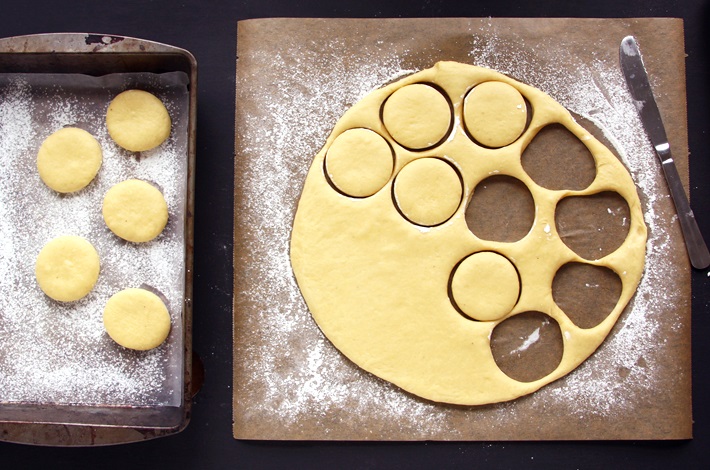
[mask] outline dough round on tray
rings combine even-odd
[[[462,405],[477,405],[511,400],[530,393],[574,370],[601,345],[634,293],[644,269],[646,230],[635,184],[619,159],[575,121],[567,110],[544,93],[489,69],[451,62],[441,62],[368,94],[343,115],[309,169],[293,223],[290,252],[294,275],[314,320],[336,348],[362,368],[424,399]],[[630,215],[628,236],[615,251],[597,260],[584,259],[564,244],[555,227],[555,210],[562,197],[598,194],[607,191],[617,193],[628,203]],[[526,185],[535,203],[535,219],[528,233],[516,243],[482,240],[470,231],[464,217],[475,186],[492,175],[510,175]],[[562,359],[539,379],[526,382],[510,378],[497,364],[490,344],[495,328],[515,316],[532,312],[544,315],[561,334],[563,350]],[[363,126],[379,134],[394,150],[394,168],[383,188],[366,198],[355,198],[338,191],[328,182],[323,160],[340,135]],[[593,183],[583,190],[552,191],[535,184],[522,167],[521,154],[541,129],[552,124],[562,125],[587,148],[595,160],[597,172]],[[578,327],[553,300],[551,284],[559,268],[572,262],[606,267],[618,274],[623,284],[618,302],[605,319],[591,329]],[[498,100],[481,86],[485,85],[515,98]],[[446,168],[456,177],[439,179],[436,171]],[[496,116],[496,125],[478,120],[479,115]],[[443,111],[450,99],[455,119]],[[412,214],[428,204],[427,217]],[[471,94],[477,89],[485,92],[482,100]],[[433,163],[432,169],[418,166]]]
[[[100,169],[102,162],[102,149],[97,140],[88,132],[82,129],[73,127],[65,127],[53,133],[45,139],[38,150],[37,159],[37,168],[41,179],[50,188],[61,193],[69,193],[81,190],[92,181]]]
[[[40,252],[36,260],[35,269],[36,280],[44,293],[53,299],[64,302],[76,301],[84,297],[92,290],[98,279],[100,268],[100,261],[98,253],[90,242],[80,236],[60,236],[46,243]]]
[[[105,223],[114,234],[128,241],[139,243],[152,240],[162,232],[168,222],[168,207],[162,193],[155,187],[149,183],[138,179],[130,179],[114,185],[104,196],[102,212]]]
[[[130,151],[136,152],[149,150],[158,146],[168,138],[171,130],[171,121],[168,111],[160,99],[148,92],[140,90],[127,90],[116,96],[109,105],[106,115],[106,122],[108,131],[112,139],[120,146]]]
[[[108,300],[104,309],[103,320],[105,330],[114,341],[124,347],[136,350],[148,350],[156,347],[163,343],[168,336],[171,326],[171,321],[169,313],[163,301],[155,294],[145,289],[129,288],[116,293]]]

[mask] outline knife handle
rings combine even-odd
[[[693,267],[697,269],[704,269],[710,266],[710,254],[698,226],[691,208],[676,167],[672,158],[665,158],[662,162],[662,166],[670,191],[672,199],[675,205],[681,228],[690,260]]]

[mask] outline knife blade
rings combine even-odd
[[[620,47],[620,64],[636,108],[638,112],[649,139],[658,157],[676,209],[688,253],[692,266],[698,269],[704,269],[710,266],[710,254],[698,226],[693,212],[690,207],[688,200],[671,153],[670,146],[659,110],[652,91],[640,51],[634,36],[627,36],[622,41]]]

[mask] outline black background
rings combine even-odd
[[[707,271],[693,271],[693,352],[694,440],[674,442],[429,442],[417,443],[249,442],[233,440],[231,424],[232,329],[231,325],[235,63],[237,21],[250,18],[273,17],[676,17],[685,19],[689,142],[691,153],[691,200],[703,234],[710,240],[710,132],[710,48],[710,6],[708,1],[639,0],[535,1],[495,0],[477,1],[357,0],[213,1],[183,0],[63,1],[0,0],[0,37],[52,32],[90,32],[138,37],[185,48],[196,56],[198,63],[198,95],[194,291],[194,347],[204,362],[206,373],[204,385],[194,401],[191,423],[186,430],[175,436],[126,445],[95,448],[49,448],[0,443],[1,468],[198,468],[668,468],[710,468],[710,336],[710,278]]]

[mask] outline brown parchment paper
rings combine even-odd
[[[237,52],[234,270],[234,437],[242,439],[432,440],[688,439],[692,436],[690,374],[690,269],[670,197],[618,69],[618,48],[622,37],[633,33],[639,41],[680,172],[686,182],[688,175],[683,26],[679,19],[472,19],[270,19],[239,22]],[[305,176],[313,158],[344,111],[370,90],[442,60],[454,60],[495,69],[543,90],[570,109],[579,121],[623,160],[637,184],[649,232],[646,269],[639,290],[599,350],[572,373],[530,395],[505,403],[470,408],[433,403],[406,393],[353,365],[328,342],[311,318],[291,273],[288,249],[291,224]],[[624,213],[615,201],[602,198],[585,210],[569,209],[557,229],[568,223],[570,242],[607,252],[619,241],[618,229],[609,226],[609,216]],[[585,170],[560,164],[553,156],[568,156],[570,143],[552,134],[542,139],[535,145],[534,172],[564,181]],[[525,217],[530,208],[520,203],[519,192],[503,190],[476,217],[481,225],[494,224],[503,216],[514,221]],[[599,310],[600,298],[581,288],[579,294],[567,294],[572,303],[586,302],[585,310]],[[528,368],[544,370],[554,355],[554,347]],[[511,351],[530,335],[512,339]],[[614,223],[623,227],[623,214]]]

